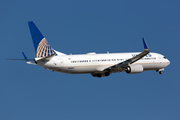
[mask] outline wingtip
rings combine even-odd
[[[145,38],[142,38],[144,47],[145,50],[149,50],[148,46],[147,45],[145,40],[143,39]]]

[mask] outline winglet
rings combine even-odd
[[[149,50],[148,46],[147,45],[145,40],[143,39],[145,38],[142,38],[144,47],[145,50]]]

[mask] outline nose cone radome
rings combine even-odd
[[[167,58],[165,62],[166,64],[166,68],[170,63],[170,62]]]
[[[169,66],[170,62],[167,58],[167,62]]]

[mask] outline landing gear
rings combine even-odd
[[[160,73],[158,74],[163,74],[164,69],[155,70]]]
[[[163,71],[159,71],[159,74],[163,74]]]
[[[101,78],[103,76],[101,74],[97,74],[97,77]]]
[[[109,76],[110,74],[110,72],[106,72],[105,75],[105,76]]]
[[[110,72],[107,72],[103,73],[92,73],[90,74],[94,77],[98,77],[100,78],[103,77],[111,75],[110,74]]]

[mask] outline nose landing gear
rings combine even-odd
[[[163,74],[163,71],[159,71],[159,74]]]
[[[163,74],[164,69],[158,69],[160,70],[157,70],[155,71],[160,73],[158,74]]]

